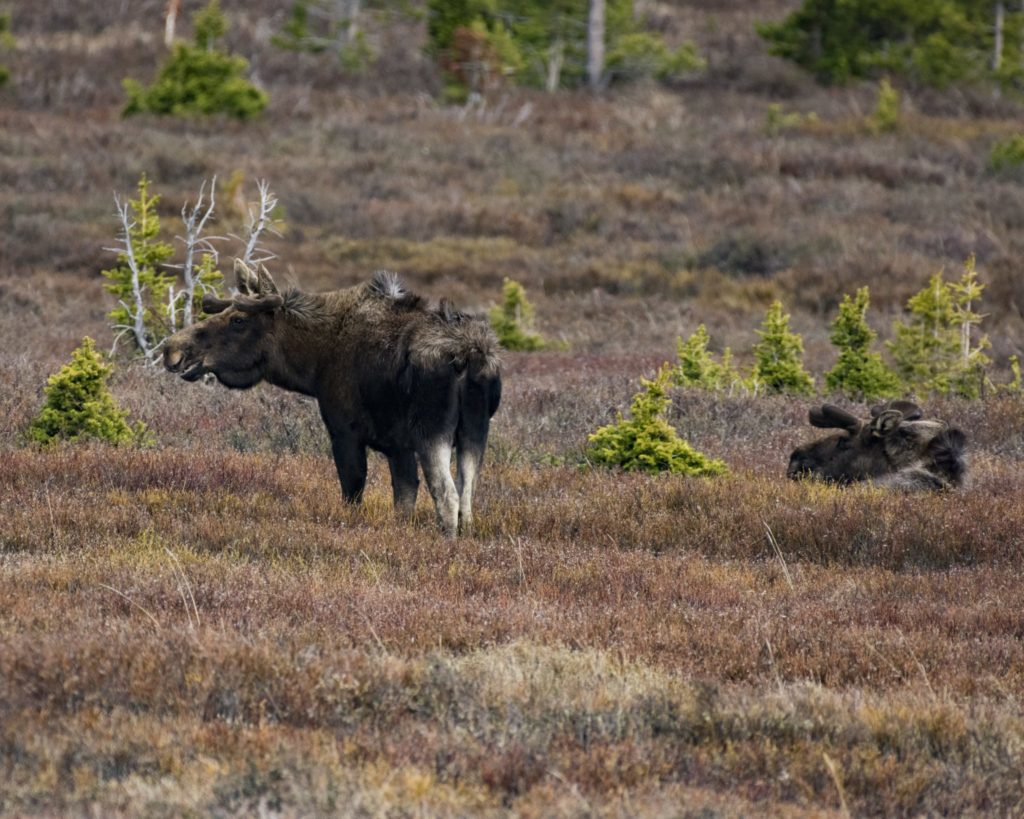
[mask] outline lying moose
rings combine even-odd
[[[810,409],[809,419],[812,426],[843,431],[799,447],[791,454],[787,474],[792,480],[807,476],[844,484],[869,480],[881,485],[905,491],[941,490],[961,486],[966,476],[964,453],[966,438],[962,431],[937,420],[923,420],[921,408],[909,401],[894,401],[871,409],[871,419],[863,420],[840,408],[830,405]]]
[[[490,420],[500,403],[501,383],[497,340],[487,323],[456,311],[446,299],[433,309],[419,297],[406,292],[395,275],[378,272],[370,283],[322,294],[308,294],[292,289],[281,294],[264,266],[257,271],[236,260],[237,295],[227,300],[205,295],[202,308],[212,316],[173,335],[164,345],[165,368],[191,382],[210,372],[226,387],[244,390],[262,381],[316,398],[328,432],[344,498],[359,503],[367,476],[367,447],[385,454],[389,463],[395,507],[402,516],[412,516],[418,490],[417,458],[425,477],[442,531],[448,536],[471,530],[473,490],[485,450]],[[457,474],[454,482],[449,468],[453,448],[457,450]]]

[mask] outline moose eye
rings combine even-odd
[[[239,327],[245,324],[245,320],[241,315],[236,315],[231,317],[230,322],[234,327]]]

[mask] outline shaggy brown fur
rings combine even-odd
[[[420,297],[406,292],[395,274],[379,273],[367,284],[317,295],[293,290],[280,294],[265,268],[255,271],[236,263],[239,293],[231,300],[204,298],[204,308],[211,317],[174,335],[165,345],[164,366],[191,382],[210,372],[229,388],[249,388],[261,380],[317,398],[329,434],[343,493],[348,500],[359,501],[365,484],[367,446],[388,456],[396,506],[403,514],[412,514],[418,487],[417,459],[423,470],[445,534],[471,528],[472,493],[486,443],[489,421],[500,401],[501,382],[497,340],[487,323],[458,312],[446,300],[433,309]],[[453,482],[448,467],[453,447],[458,451],[457,482]]]
[[[923,419],[920,407],[908,401],[895,401],[872,408],[870,419],[861,419],[830,404],[809,411],[810,424],[820,428],[835,428],[843,431],[799,447],[791,455],[787,474],[791,478],[810,476],[839,483],[873,480],[880,485],[907,491],[946,489],[962,485],[966,475],[966,465],[963,455],[966,439],[962,431],[950,428],[944,422]]]

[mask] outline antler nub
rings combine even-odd
[[[239,292],[244,295],[258,295],[260,284],[258,275],[243,261],[235,258],[234,269],[236,277],[236,286]]]

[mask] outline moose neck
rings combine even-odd
[[[268,359],[264,377],[267,382],[288,390],[311,396],[317,396],[321,375],[329,357],[327,340],[330,331],[328,319],[320,314],[321,305],[313,301],[319,297],[302,295],[311,302],[305,306],[306,313],[286,309],[279,318],[274,329],[274,344]]]

